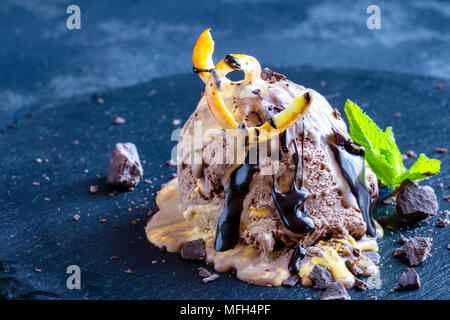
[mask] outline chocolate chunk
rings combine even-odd
[[[351,299],[342,283],[340,282],[335,282],[331,284],[330,284],[320,297],[320,300],[351,300]]]
[[[322,290],[327,288],[330,284],[332,284],[334,280],[332,275],[328,267],[326,267],[319,265],[315,265],[314,269],[313,270],[310,274],[310,278],[313,282],[314,283],[313,287],[316,289]]]
[[[275,72],[272,70],[266,67],[261,72],[261,78],[266,81],[270,83],[275,83],[282,80],[286,79],[286,76],[282,74]]]
[[[203,278],[207,278],[212,276],[213,274],[211,273],[206,269],[202,267],[197,268],[199,277]]]
[[[405,258],[406,256],[406,252],[404,248],[396,248],[393,253],[393,256],[397,258]]]
[[[143,170],[136,147],[133,143],[117,143],[110,159],[110,165],[107,179],[107,183],[114,186],[122,187],[129,189],[136,187],[143,176]]]
[[[363,271],[358,267],[356,265],[353,261],[349,260],[345,260],[345,264],[348,270],[355,276],[356,276],[362,273]]]
[[[420,278],[416,271],[412,267],[410,270],[403,274],[400,278],[398,282],[399,288],[401,290],[414,290],[419,289],[421,285],[420,280]]]
[[[363,251],[363,253],[362,254],[371,260],[374,264],[378,265],[380,261],[380,256],[377,252],[371,251]]]
[[[436,152],[439,153],[447,153],[448,151],[448,149],[444,148],[436,148]]]
[[[181,249],[180,253],[182,258],[188,260],[204,260],[206,256],[205,247],[205,245],[203,239],[196,239],[198,240],[188,241],[190,242],[185,242],[181,245]]]
[[[443,228],[447,227],[450,222],[448,218],[443,218],[445,219],[439,218],[437,220],[436,226],[442,228]]]
[[[218,277],[219,279],[219,275],[217,274],[213,274],[210,276],[202,279],[202,282],[205,284],[215,281]]]
[[[404,244],[403,248],[396,249],[394,252],[394,257],[404,257],[406,256],[409,261],[410,266],[416,266],[425,261],[431,249],[432,244],[430,238],[426,238],[418,236],[413,238],[408,239],[404,237],[400,238]]]
[[[299,281],[299,277],[296,275],[291,274],[287,279],[283,281],[282,285],[286,287],[291,288],[295,286],[298,282]]]
[[[363,291],[367,290],[368,286],[365,282],[357,278],[355,278],[354,288],[358,290]]]
[[[415,223],[425,219],[436,214],[439,208],[436,196],[434,191],[431,187],[427,186],[422,187],[415,183],[409,180],[405,180],[401,185],[398,192],[395,214],[396,218],[402,223],[407,224]]]
[[[256,89],[251,92],[257,95],[260,95],[261,94],[261,90],[260,89]]]

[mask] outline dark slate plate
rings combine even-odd
[[[173,130],[172,119],[179,118],[184,122],[194,109],[202,91],[202,83],[194,74],[176,76],[102,94],[105,104],[95,104],[86,96],[59,103],[41,110],[18,122],[0,135],[0,178],[2,189],[0,196],[0,261],[0,296],[11,298],[129,299],[302,299],[308,297],[318,297],[321,293],[305,288],[266,288],[248,285],[225,273],[214,283],[206,285],[200,283],[196,270],[202,263],[182,261],[179,255],[160,252],[146,241],[144,231],[148,209],[155,211],[154,196],[161,184],[168,180],[176,170],[165,165],[175,144],[170,138]],[[449,116],[450,81],[395,74],[363,71],[318,69],[301,67],[281,71],[291,79],[322,92],[341,112],[346,99],[350,98],[362,106],[381,127],[392,125],[402,152],[411,149],[442,160],[442,173],[425,182],[435,188],[442,210],[450,208],[442,196],[450,194],[450,173],[447,154],[436,154],[435,147],[450,148]],[[422,279],[422,289],[410,292],[391,292],[406,265],[391,256],[401,233],[408,234],[407,230],[397,230],[392,234],[388,233],[379,241],[382,258],[382,289],[363,292],[349,291],[353,299],[367,299],[375,295],[380,299],[449,299],[450,272],[449,229],[436,229],[435,218],[417,228],[418,234],[434,237],[433,256],[416,268]],[[109,163],[109,156],[116,142],[135,142],[144,161],[145,179],[153,180],[152,184],[141,183],[135,191],[110,196],[104,181]],[[81,290],[69,290],[66,286],[66,267],[74,264],[82,268]],[[392,214],[392,207],[380,204],[375,215]],[[124,125],[116,126],[110,124],[117,115],[128,120]],[[90,184],[99,184],[100,192],[94,196],[88,192]],[[36,158],[48,159],[48,163],[35,163]],[[75,213],[81,216],[78,222],[71,221]],[[392,117],[394,112],[402,112],[402,118]],[[436,188],[439,182],[444,182],[444,189]],[[437,83],[443,83],[443,89],[436,89]],[[107,223],[98,223],[101,218],[107,219]],[[134,274],[123,272],[130,267]],[[131,221],[138,218],[139,222],[134,226]],[[32,182],[40,182],[40,186],[32,186]],[[389,191],[383,190],[384,197]]]

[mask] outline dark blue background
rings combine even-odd
[[[199,1],[97,0],[93,1],[79,0],[2,0],[0,4],[0,90],[0,128],[36,109],[60,99],[104,89],[122,87],[151,80],[161,76],[189,72],[191,68],[191,52],[196,39],[202,30],[211,26],[216,45],[216,60],[228,53],[247,53],[258,57],[263,65],[286,67],[305,64],[324,67],[348,67],[405,72],[446,78],[450,78],[450,2],[434,0],[400,1],[353,1],[316,0],[306,1],[231,0],[212,1],[208,0]],[[73,31],[66,29],[66,7],[71,4],[80,5],[82,13],[82,29]],[[368,30],[366,26],[368,4],[377,4],[381,7],[382,30]]]

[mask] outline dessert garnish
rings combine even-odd
[[[348,100],[345,106],[345,111],[349,121],[350,127],[350,137],[357,143],[366,149],[366,154],[365,158],[382,184],[389,186],[393,189],[399,186],[404,180],[408,179],[415,182],[429,177],[436,174],[440,171],[440,161],[435,159],[429,159],[425,154],[421,153],[415,163],[406,171],[403,163],[402,156],[395,142],[393,132],[391,127],[387,127],[384,132],[355,104],[352,101]]]

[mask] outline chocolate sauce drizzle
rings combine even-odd
[[[372,237],[376,237],[376,231],[372,217],[372,212],[371,195],[366,183],[365,172],[365,162],[364,157],[365,153],[365,149],[346,137],[336,130],[334,130],[335,144],[327,141],[341,169],[343,174],[349,185],[351,190],[357,201],[357,202],[367,226],[366,230],[366,234]]]
[[[284,153],[291,151],[291,145],[293,149],[292,155],[294,160],[295,166],[294,176],[291,185],[290,189],[287,193],[282,193],[277,190],[276,178],[273,174],[273,179],[272,198],[282,220],[288,229],[296,233],[304,233],[315,229],[314,223],[305,207],[305,202],[309,196],[309,192],[303,187],[304,175],[304,155],[305,129],[304,120],[302,119],[303,132],[302,135],[302,151],[301,186],[299,189],[296,182],[299,162],[299,154],[296,139],[290,137],[289,130],[285,130],[281,136],[281,146]],[[289,271],[295,275],[299,272],[301,261],[306,254],[306,249],[301,246],[300,241],[289,261]]]
[[[243,208],[243,201],[249,190],[249,187],[254,175],[259,171],[259,163],[255,164],[249,164],[249,160],[250,150],[246,157],[245,162],[231,173],[228,187],[225,193],[224,207],[219,217],[215,241],[215,251],[226,251],[232,249],[239,242],[240,228],[240,219]],[[259,154],[257,156],[259,160]]]
[[[193,72],[197,74],[198,73],[207,72],[211,72],[212,69],[201,69],[194,67],[193,68]]]
[[[277,126],[275,121],[273,117],[269,119],[268,120],[269,124],[275,129],[277,129]]]
[[[241,67],[240,62],[234,57],[230,55],[228,55],[224,58],[224,62],[228,64],[228,65],[234,69],[240,69]]]
[[[295,138],[290,139],[288,130],[284,131],[282,137],[282,149],[286,154],[293,146],[292,155],[294,160],[295,166],[294,176],[289,191],[284,193],[279,191],[277,187],[276,177],[273,174],[273,179],[272,198],[283,222],[288,229],[295,233],[303,233],[314,230],[314,223],[305,207],[305,202],[309,196],[309,192],[303,187],[304,175],[304,145],[305,130],[303,120],[302,122],[303,127],[302,148],[302,159],[301,184],[300,189],[297,185],[297,175],[299,163],[299,154]]]
[[[291,257],[288,267],[289,272],[293,274],[297,274],[300,270],[301,260],[306,256],[307,250],[301,246],[301,242],[299,242],[299,243]]]

